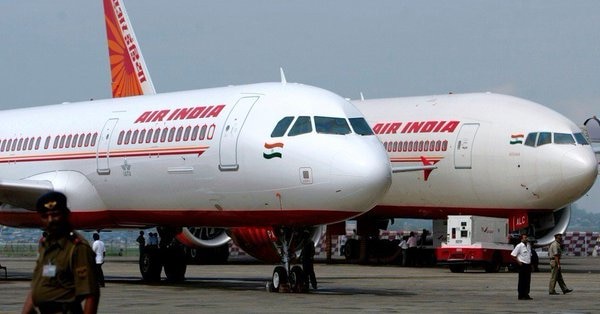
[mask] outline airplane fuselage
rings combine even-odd
[[[515,97],[488,93],[474,93],[352,101],[361,110],[386,148],[393,166],[436,165],[437,169],[426,171],[393,173],[393,184],[382,200],[368,215],[383,217],[443,218],[451,214],[470,214],[506,217],[520,213],[541,212],[551,212],[572,203],[580,197],[592,186],[597,174],[594,155],[589,145],[582,140],[581,131],[576,125],[561,115],[541,105]],[[539,133],[550,140],[531,138]]]
[[[265,83],[260,84],[126,98],[20,109],[0,112],[3,125],[0,135],[0,170],[5,203],[0,214],[0,224],[15,226],[39,226],[34,213],[11,206],[10,197],[14,185],[20,182],[36,182],[68,194],[74,225],[78,228],[142,227],[155,225],[176,226],[312,225],[347,219],[373,207],[390,183],[389,163],[381,144],[374,135],[361,135],[350,129],[353,119],[362,119],[362,115],[347,101],[321,89],[295,84]],[[287,116],[290,133],[296,126],[295,122],[304,119],[307,124],[293,135],[283,134],[273,135],[276,125]],[[341,118],[349,132],[338,132],[327,125],[319,127],[318,123],[327,124],[330,118]]]

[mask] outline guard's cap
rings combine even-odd
[[[554,237],[561,236],[562,236],[562,233],[558,233],[554,234]]]
[[[67,206],[67,201],[66,196],[62,193],[53,191],[45,194],[40,197],[37,201],[36,208],[39,213],[54,212],[61,212],[68,213],[70,212]]]

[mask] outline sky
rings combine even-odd
[[[283,67],[288,81],[317,86],[349,98],[358,98],[361,92],[368,98],[376,98],[487,91],[511,95],[534,101],[556,110],[578,124],[593,115],[600,115],[600,0],[475,1],[413,1],[395,0],[373,1],[341,0],[317,1],[228,0],[216,1],[188,0],[124,0],[157,92],[165,92],[279,80],[279,68]],[[84,1],[4,0],[0,2],[0,109],[5,109],[111,97],[109,69],[101,0]],[[580,208],[600,213],[600,183],[575,204]]]

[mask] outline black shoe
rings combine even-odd
[[[517,299],[522,300],[532,300],[534,299],[529,296],[524,296],[526,297],[520,297]]]
[[[565,294],[569,293],[573,291],[572,289],[565,289],[567,290],[563,291],[563,294]]]
[[[549,292],[549,295],[559,295],[559,293],[558,293],[554,291],[555,292]]]

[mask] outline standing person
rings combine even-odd
[[[416,262],[417,252],[417,238],[414,232],[411,231],[409,237],[407,241],[408,245],[407,256],[407,265],[410,266],[415,266]]]
[[[404,236],[399,244],[400,249],[401,247],[402,255],[402,260],[401,264],[403,267],[407,265],[407,258],[408,244],[407,239],[408,241],[408,236]]]
[[[559,295],[555,290],[557,281],[564,295],[573,291],[573,290],[568,288],[564,282],[562,275],[561,261],[562,251],[562,234],[559,233],[554,235],[555,241],[551,243],[549,249],[548,253],[550,258],[551,274],[549,285],[549,295]]]
[[[100,293],[95,268],[95,262],[93,252],[86,240],[74,231],[68,220],[70,211],[67,207],[67,200],[64,194],[57,192],[51,192],[44,195],[37,200],[36,207],[48,235],[44,240],[39,250],[39,254],[32,277],[31,287],[23,306],[23,313],[34,313],[38,310],[42,313],[96,313],[98,308]],[[83,310],[81,302],[86,301]]]
[[[139,248],[139,252],[140,256],[141,256],[146,243],[146,241],[144,235],[144,231],[140,231],[139,234],[139,235],[136,240],[136,241],[138,244]]]
[[[93,236],[94,241],[92,245],[92,248],[95,254],[96,268],[97,273],[98,277],[98,280],[100,287],[105,287],[104,276],[102,266],[104,262],[105,254],[105,247],[104,242],[100,240],[100,237],[98,233],[94,233]]]
[[[304,236],[303,247],[300,258],[301,258],[303,269],[306,276],[307,284],[309,281],[312,285],[313,289],[317,290],[317,283],[315,274],[314,269],[315,242],[312,240],[308,231],[304,231]]]
[[[531,247],[528,241],[528,236],[525,234],[521,234],[521,242],[517,244],[511,253],[511,256],[515,259],[518,264],[519,269],[518,282],[518,300],[533,300],[529,295],[530,289],[532,266],[531,268]]]

